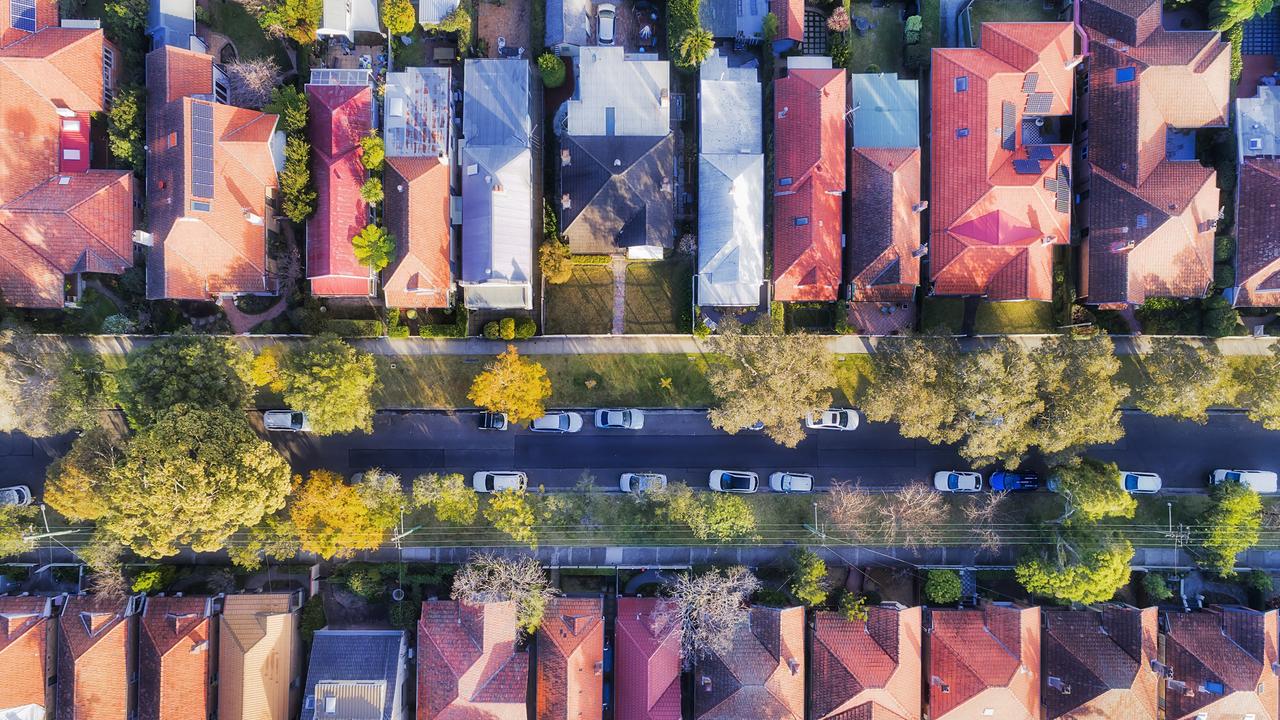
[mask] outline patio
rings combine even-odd
[[[340,36],[329,40],[325,45],[321,58],[324,67],[338,69],[372,69],[376,72],[384,71],[387,64],[386,47],[382,45],[355,45]]]
[[[848,324],[860,334],[873,335],[900,335],[908,333],[914,328],[916,317],[916,307],[914,302],[904,303],[849,302],[847,316]]]
[[[486,57],[531,57],[534,51],[530,33],[530,24],[531,2],[543,0],[483,0],[477,3],[477,19],[478,39],[484,49]]]

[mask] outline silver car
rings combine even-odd
[[[0,488],[0,505],[19,506],[26,506],[32,504],[32,495],[29,487],[25,485],[20,485],[3,488]]]
[[[1146,472],[1126,471],[1121,470],[1120,475],[1122,485],[1126,491],[1132,494],[1153,494],[1159,492],[1162,487],[1162,480],[1158,474]]]
[[[264,427],[269,431],[300,432],[308,432],[311,428],[305,413],[292,410],[280,409],[266,411],[263,415]]]
[[[809,474],[786,472],[775,472],[770,475],[770,487],[774,492],[789,493],[808,493],[813,491],[813,476]]]
[[[718,469],[711,472],[709,478],[709,488],[714,491],[736,493],[755,493],[758,488],[758,478],[757,473],[746,471],[722,470]]]
[[[595,427],[602,429],[615,429],[638,430],[644,428],[644,413],[638,409],[600,409],[595,412]]]
[[[621,491],[625,493],[642,493],[650,491],[663,491],[667,486],[667,476],[657,473],[623,473],[620,478],[619,485]]]
[[[608,3],[602,3],[598,6],[597,15],[598,30],[597,35],[599,45],[609,46],[614,44],[615,38],[616,5]]]
[[[560,433],[574,433],[581,430],[583,423],[582,417],[578,413],[570,412],[550,412],[532,421],[530,429],[535,432]]]
[[[859,417],[856,411],[848,409],[827,409],[821,411],[808,413],[805,420],[806,428],[813,429],[848,431],[855,430],[859,425]]]
[[[935,489],[944,492],[960,493],[977,492],[981,491],[983,486],[982,477],[980,473],[969,471],[940,471],[934,474],[934,483]]]
[[[522,490],[526,488],[528,480],[525,473],[517,471],[480,471],[473,474],[473,487],[476,492],[487,493],[500,492],[505,490],[518,489]]]

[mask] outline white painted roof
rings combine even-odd
[[[626,54],[623,47],[583,47],[577,61],[578,75],[574,98],[567,103],[568,133],[573,136],[601,136],[662,137],[670,133],[670,64],[650,54]]]

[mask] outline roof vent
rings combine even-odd
[[[789,107],[785,106],[778,113],[778,119],[782,119],[786,118],[789,112]]]
[[[466,165],[466,174],[470,176],[475,176],[478,172],[478,164],[472,164]]]
[[[950,694],[950,687],[947,683],[943,682],[941,678],[935,675],[931,677],[930,684],[939,687],[941,692],[945,694]]]
[[[788,665],[793,676],[794,675],[798,674],[800,667],[800,663],[793,657],[788,658]]]
[[[561,197],[561,205],[563,209],[570,209],[572,206],[571,197],[568,193],[564,193]]]
[[[1071,685],[1063,682],[1061,678],[1054,676],[1049,676],[1047,683],[1050,688],[1058,690],[1062,694],[1067,695],[1071,694]]]
[[[404,191],[404,185],[402,184],[397,184],[396,188],[398,192],[403,193]]]
[[[915,249],[912,253],[912,257],[917,259],[927,255],[928,251],[928,247],[922,244]]]
[[[562,166],[569,166],[571,163],[571,154],[569,149],[566,148],[562,149],[560,154],[561,162]]]
[[[670,100],[670,92],[668,88],[664,88],[660,91],[659,98],[659,103],[660,107],[668,107]]]
[[[58,180],[58,185],[69,185],[71,178],[68,176],[60,176]]]
[[[928,201],[923,201],[923,200],[912,205],[912,212],[917,214],[922,212],[927,209],[929,205]]]
[[[705,692],[710,692],[712,688],[712,680],[709,676],[703,675],[700,681],[703,688]]]
[[[1046,235],[1042,237],[1042,244],[1046,245],[1050,245],[1054,243],[1056,239],[1056,237],[1052,235]]]
[[[601,676],[603,673],[603,661],[597,661],[594,665],[594,672],[596,676]]]
[[[246,221],[252,225],[261,226],[264,224],[264,218],[261,216],[254,213],[247,209],[243,209],[243,214]]]
[[[622,166],[622,162],[620,158],[616,158],[613,162],[613,167],[620,167]]]

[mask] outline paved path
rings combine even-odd
[[[613,287],[614,291],[611,332],[615,336],[621,336],[625,331],[625,303],[627,264],[625,257],[620,255],[613,255],[611,262],[611,268],[614,280]]]
[[[254,327],[280,315],[288,309],[287,298],[282,297],[272,306],[264,312],[252,315],[244,313],[235,306],[234,301],[229,300],[220,305],[231,326],[234,333],[241,334],[247,333]]]

